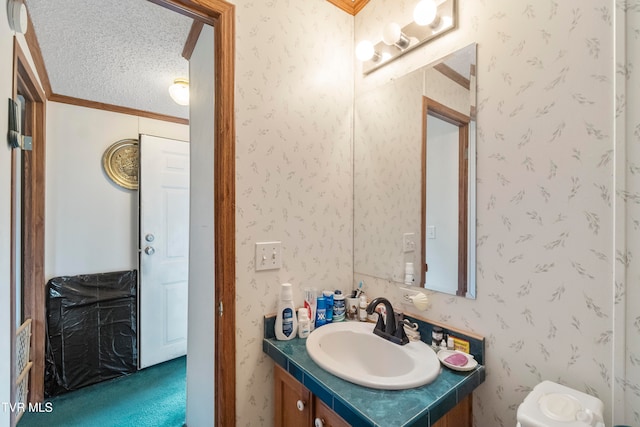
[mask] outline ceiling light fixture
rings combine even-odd
[[[28,26],[28,16],[26,6],[22,0],[9,0],[7,3],[7,15],[9,23],[11,29],[17,33],[23,34],[26,33]]]
[[[184,78],[176,78],[173,83],[169,88],[169,93],[174,102],[180,105],[185,106],[189,105],[189,83],[188,79]]]

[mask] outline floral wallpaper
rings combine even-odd
[[[487,338],[487,380],[474,395],[474,424],[479,427],[515,425],[517,407],[536,384],[546,378],[594,395],[604,401],[606,422],[638,424],[639,389],[638,307],[630,301],[638,294],[638,268],[633,266],[632,250],[638,234],[637,188],[632,188],[640,155],[632,150],[637,143],[638,115],[627,113],[627,190],[618,195],[619,182],[614,182],[615,151],[614,116],[624,109],[624,90],[616,89],[616,70],[633,80],[631,61],[613,66],[614,36],[618,42],[621,30],[614,26],[614,16],[634,15],[628,22],[631,45],[637,46],[639,2],[634,2],[486,1],[459,0],[459,29],[364,78],[356,73],[356,94],[394,79],[473,41],[478,42],[477,256],[477,301],[430,292],[430,308],[421,315],[482,334]],[[374,35],[388,19],[408,20],[413,2],[373,1],[356,17],[356,41]],[[417,310],[402,303],[402,291],[394,281],[356,274],[354,284],[363,279],[371,296],[395,296],[393,301],[412,313]],[[618,336],[627,334],[626,373],[612,362],[620,356]],[[615,207],[621,198],[627,205],[627,227],[614,225]],[[626,265],[626,283],[612,280],[616,263]],[[627,325],[616,320],[627,300]],[[616,236],[627,236],[627,248],[621,249]]]
[[[263,315],[275,312],[281,283],[292,282],[295,303],[302,304],[303,288],[332,289],[350,287],[352,276],[352,203],[353,45],[353,18],[325,0],[297,1],[255,1],[236,1],[236,77],[237,171],[236,184],[237,358],[237,426],[254,426],[273,424],[273,362],[262,351]],[[255,272],[255,242],[282,241],[283,267],[279,270]]]

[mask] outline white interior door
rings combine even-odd
[[[139,145],[140,155],[139,187],[140,207],[139,309],[139,367],[143,368],[187,354],[188,261],[189,235],[189,143],[146,135],[140,135]]]

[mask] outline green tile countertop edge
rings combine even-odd
[[[485,380],[485,368],[481,365],[469,372],[457,372],[444,367],[435,381],[422,387],[405,390],[378,390],[357,385],[343,380],[322,369],[311,359],[306,350],[306,340],[298,338],[287,341],[279,341],[265,333],[263,341],[263,351],[338,414],[354,427],[367,426],[391,427],[430,426],[447,413]]]

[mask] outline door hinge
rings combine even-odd
[[[219,303],[219,309],[218,307],[219,315],[221,318],[223,315],[223,303],[221,300]]]

